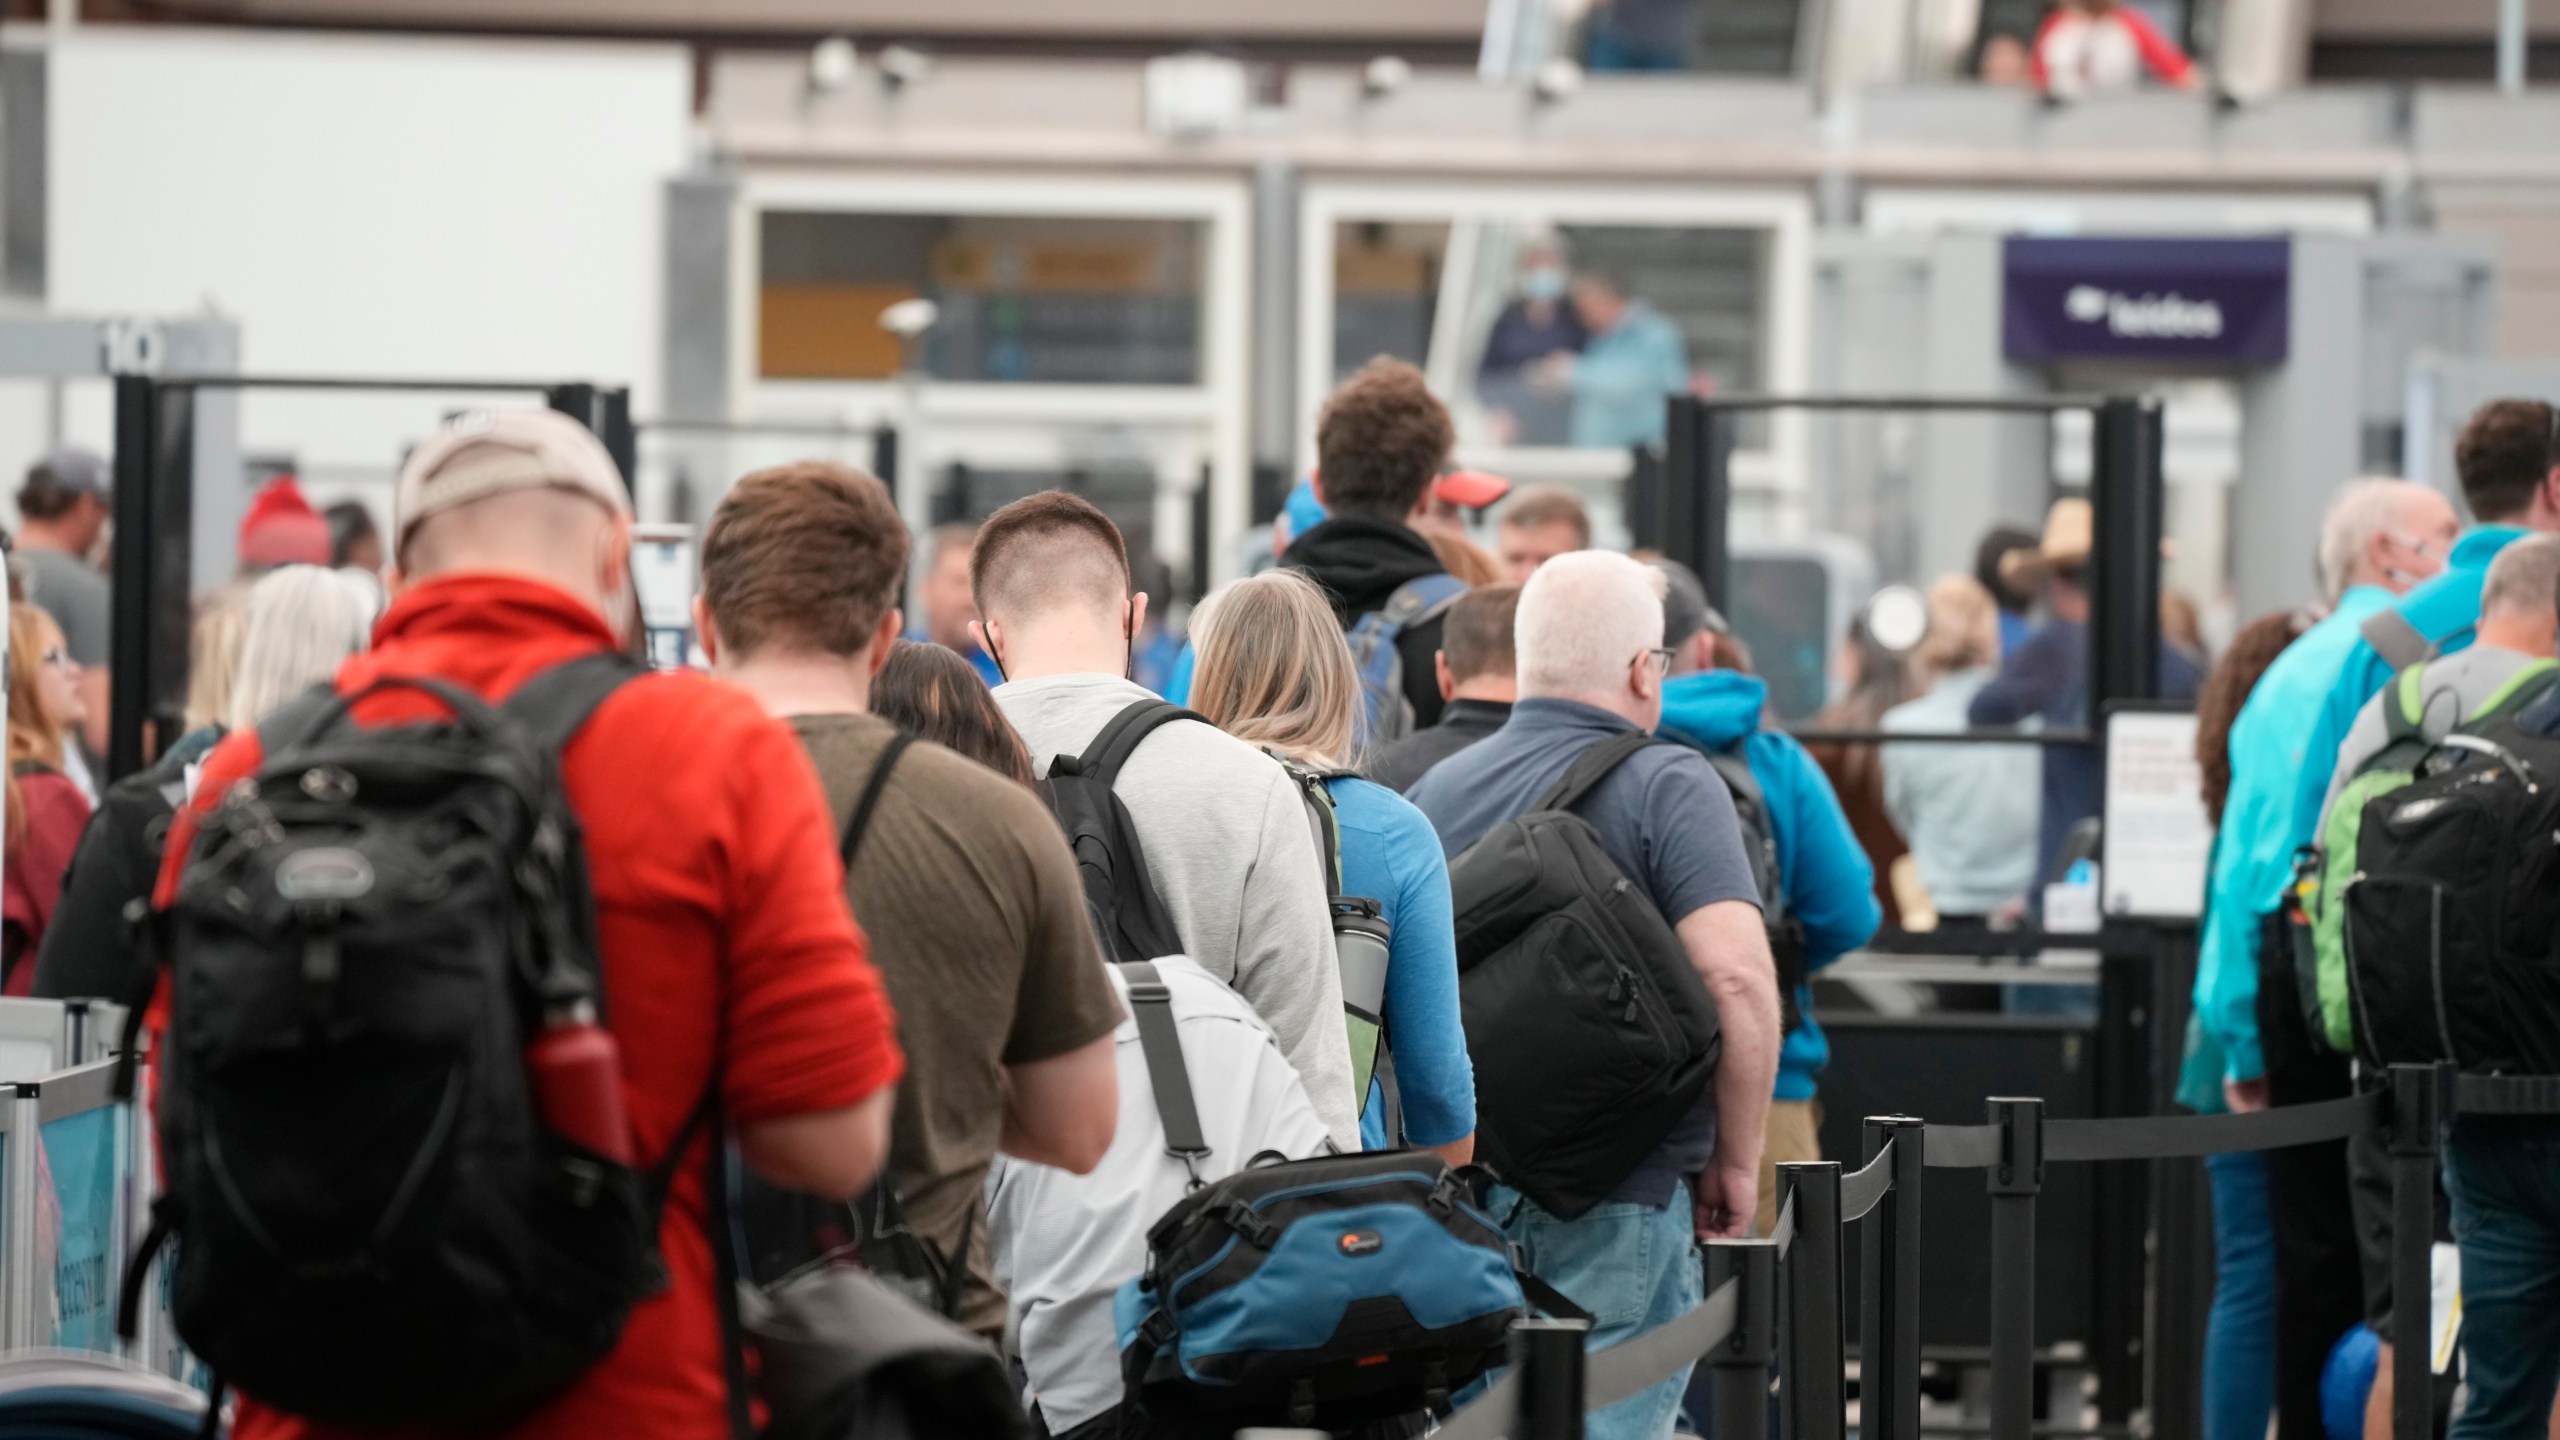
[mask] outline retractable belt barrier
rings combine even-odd
[[[1866,1121],[1868,1160],[1852,1173],[1833,1161],[1779,1165],[1781,1207],[1768,1239],[1705,1242],[1709,1289],[1702,1303],[1671,1322],[1584,1356],[1588,1322],[1524,1321],[1514,1335],[1513,1365],[1434,1433],[1443,1440],[1581,1440],[1586,1414],[1631,1399],[1701,1363],[1711,1367],[1717,1440],[1762,1440],[1770,1434],[1771,1365],[1790,1440],[1840,1440],[1846,1432],[1839,1256],[1847,1226],[1864,1225],[1868,1259],[1863,1275],[1862,1440],[1916,1440],[1920,1433],[1917,1315],[1919,1201],[1923,1169],[1984,1171],[1992,1202],[1991,1425],[1993,1440],[2027,1440],[2033,1433],[2034,1207],[2045,1163],[2132,1162],[2283,1149],[2379,1131],[2388,1137],[2393,1170],[2395,1291],[2428,1293],[2438,1132],[2457,1115],[2560,1116],[2560,1076],[2459,1076],[2447,1066],[2392,1066],[2387,1084],[2344,1099],[2244,1114],[2045,1120],[2037,1098],[1991,1098],[1992,1124],[1938,1126],[1900,1116]],[[2396,1349],[2393,1440],[2425,1440],[2432,1427],[2428,1347]]]

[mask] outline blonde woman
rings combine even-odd
[[[0,921],[0,994],[30,994],[34,952],[51,925],[63,887],[64,872],[91,810],[87,799],[64,773],[66,738],[85,716],[78,663],[70,658],[62,629],[46,611],[22,604],[9,611],[7,719],[8,761],[5,807],[5,921]]]
[[[148,894],[159,867],[161,838],[178,801],[192,788],[195,767],[228,730],[253,726],[278,706],[330,678],[344,660],[365,647],[372,605],[363,591],[338,573],[307,565],[276,569],[198,618],[187,706],[190,729],[153,766],[110,786],[64,880],[60,905],[34,971],[37,996],[129,998],[140,984],[146,965],[122,916],[129,902]]]
[[[2032,746],[1928,743],[1882,746],[1885,808],[1911,848],[1911,859],[1942,923],[1980,921],[2025,895],[2033,878],[2041,796],[2040,761]],[[1914,658],[1925,694],[1884,712],[1880,725],[1889,732],[1952,733],[1969,729],[1968,709],[2000,661],[1999,610],[1991,593],[1973,576],[1949,573],[1928,590],[1929,627]]]
[[[1452,909],[1446,863],[1436,834],[1421,812],[1392,791],[1346,773],[1362,698],[1356,671],[1330,604],[1313,583],[1297,571],[1277,570],[1231,584],[1212,595],[1193,618],[1191,632],[1197,659],[1189,703],[1194,710],[1234,736],[1321,776],[1337,817],[1342,894],[1376,899],[1390,931],[1383,1026],[1401,1100],[1402,1136],[1388,1137],[1377,1086],[1363,1099],[1363,1146],[1378,1150],[1399,1143],[1432,1149],[1454,1166],[1472,1159],[1475,1116],[1473,1077],[1460,1022]]]

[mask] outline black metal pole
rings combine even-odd
[[[620,386],[602,388],[597,393],[596,412],[596,432],[615,462],[628,492],[637,498],[637,429],[632,418],[629,388]]]
[[[1698,574],[1710,603],[1722,610],[1729,609],[1728,519],[1731,500],[1730,464],[1734,421],[1726,412],[1705,406],[1694,396],[1672,396],[1668,401],[1662,503],[1661,547],[1667,557],[1686,565]]]
[[[1789,1440],[1842,1440],[1845,1429],[1844,1388],[1845,1343],[1841,1288],[1840,1165],[1836,1162],[1786,1162],[1776,1166],[1781,1210],[1791,1198],[1795,1215],[1795,1237],[1785,1266],[1788,1295],[1787,1347],[1782,1386]]]
[[[1705,1281],[1710,1294],[1729,1279],[1739,1279],[1735,1328],[1729,1337],[1708,1354],[1714,1419],[1711,1434],[1718,1440],[1766,1440],[1770,1420],[1769,1369],[1775,1356],[1778,1287],[1776,1243],[1771,1239],[1713,1240],[1706,1243]]]
[[[111,635],[108,780],[118,779],[149,764],[155,750],[176,737],[168,731],[182,711],[192,619],[193,389],[163,386],[149,376],[116,377],[116,437]],[[154,721],[162,729],[154,744],[147,732]]]
[[[900,433],[896,426],[884,423],[872,429],[871,473],[889,490],[893,503],[899,497],[900,447]]]
[[[2109,701],[2158,697],[2160,549],[2165,501],[2162,473],[2162,408],[2157,398],[2110,398],[2097,408],[2093,430],[2091,501],[2094,528],[2089,587],[2090,722],[2097,723]]]
[[[1585,1350],[1591,1326],[1588,1321],[1532,1318],[1515,1322],[1510,1335],[1510,1360],[1520,1370],[1519,1419],[1511,1440],[1583,1440],[1585,1398]]]
[[[1665,550],[1664,513],[1665,461],[1660,449],[1647,445],[1636,445],[1628,450],[1630,467],[1624,493],[1623,507],[1625,520],[1634,549]]]
[[[2034,1422],[2036,1246],[2036,1213],[2043,1168],[2042,1139],[2043,1104],[2042,1099],[1995,1097],[1987,1101],[1991,1123],[2003,1128],[2002,1160],[1987,1173],[1991,1209],[1990,1428],[1992,1440],[2030,1440]]]
[[[2101,1421],[2114,1426],[2128,1423],[2141,1402],[2144,1387],[2143,1340],[2150,1235],[2149,1184],[2140,1162],[2105,1162],[2093,1166],[2095,1236],[2090,1292],[2090,1339]],[[2148,1034],[2153,1010],[2154,960],[2146,931],[2111,923],[2101,931],[2100,1016],[2094,1039],[2097,1107],[2100,1118],[2154,1114]]]
[[[2392,1106],[2389,1149],[2392,1179],[2393,1230],[2391,1251],[2393,1340],[2392,1440],[2431,1440],[2433,1420],[2433,1386],[2430,1360],[2434,1181],[2438,1131],[2444,1114],[2439,1104],[2440,1074],[2434,1067],[2402,1064],[2390,1067]]]
[[[1185,593],[1192,604],[1198,604],[1208,593],[1212,572],[1212,468],[1204,463],[1200,468],[1199,483],[1192,493],[1188,515],[1190,560]]]
[[[1917,1440],[1919,1433],[1919,1264],[1924,1122],[1909,1116],[1868,1117],[1864,1122],[1863,1160],[1871,1161],[1892,1143],[1891,1188],[1869,1215],[1863,1240],[1861,1349],[1861,1440]]]

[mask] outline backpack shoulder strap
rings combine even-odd
[[[312,738],[313,732],[337,711],[339,698],[332,684],[324,680],[272,711],[254,726],[263,756],[270,757]]]
[[[1444,571],[1406,581],[1392,593],[1380,612],[1388,623],[1400,631],[1423,622],[1442,612],[1471,587],[1455,576]]]
[[[1117,773],[1140,743],[1157,728],[1172,721],[1188,719],[1206,724],[1205,719],[1194,712],[1159,699],[1151,698],[1134,702],[1114,716],[1075,762],[1076,772],[1110,785],[1116,782]]]
[[[1338,818],[1330,792],[1325,787],[1325,774],[1274,753],[1272,757],[1282,765],[1302,794],[1320,863],[1324,867],[1329,895],[1340,895],[1343,890],[1340,837]]]
[[[2560,663],[2548,658],[2537,658],[2520,668],[2487,696],[2464,720],[2467,725],[2482,725],[2503,720],[2529,706],[2551,688],[2555,680],[2560,678]]]
[[[498,709],[520,725],[541,750],[556,757],[606,699],[628,681],[646,672],[634,661],[617,651],[601,651],[553,666],[521,684]]]
[[[2359,633],[2383,660],[2398,671],[2434,658],[2437,652],[2437,645],[2426,636],[2396,607],[2388,607],[2367,617],[2359,626]]]
[[[1122,968],[1128,980],[1129,999],[1138,1030],[1152,1090],[1164,1131],[1167,1152],[1184,1163],[1194,1189],[1203,1184],[1198,1162],[1211,1153],[1201,1127],[1172,1007],[1170,989],[1152,962],[1126,963]]]
[[[1605,740],[1587,750],[1543,796],[1530,807],[1532,812],[1568,809],[1630,757],[1654,743],[1654,736],[1641,732],[1632,732]]]
[[[894,733],[883,748],[850,815],[840,840],[840,855],[843,868],[850,874],[857,852],[888,780],[903,753],[916,740],[913,735],[902,730]]]
[[[2426,671],[2431,662],[2422,661],[2402,668],[2387,688],[2381,710],[2389,742],[2424,738],[2424,720],[2426,705],[2424,685]]]
[[[1748,763],[1748,759],[1738,747],[1706,750],[1704,755],[1740,805],[1746,803],[1765,814],[1767,808],[1764,790]]]

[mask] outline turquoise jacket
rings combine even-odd
[[[1733,671],[1709,671],[1668,678],[1664,686],[1664,711],[1659,733],[1713,751],[1737,745],[1767,804],[1782,886],[1790,909],[1804,928],[1807,972],[1824,967],[1873,937],[1882,920],[1871,863],[1858,843],[1827,777],[1803,747],[1790,736],[1760,727],[1768,691],[1760,678]],[[1815,1096],[1815,1076],[1828,1062],[1827,1040],[1812,1017],[1810,985],[1798,989],[1803,1023],[1784,1038],[1774,1092],[1776,1100],[1803,1101]]]
[[[2357,627],[2394,598],[2380,587],[2360,586],[2346,591],[2331,614],[2296,638],[2265,671],[2228,733],[2231,781],[2213,851],[2193,1000],[2205,1037],[2219,1047],[2225,1078],[2253,1079],[2264,1073],[2256,1015],[2260,924],[2276,906],[2291,874],[2294,851],[2311,840],[2339,737],[2331,736],[2325,756],[2315,754],[2307,721],[2326,701],[2351,650],[2361,642]],[[2298,804],[2298,776],[2316,770],[2321,777],[2307,813]]]
[[[1632,301],[1615,328],[1592,336],[1572,367],[1570,441],[1579,448],[1618,448],[1661,443],[1665,436],[1668,397],[1689,390],[1689,376],[1685,342],[1677,326],[1643,301]]]

